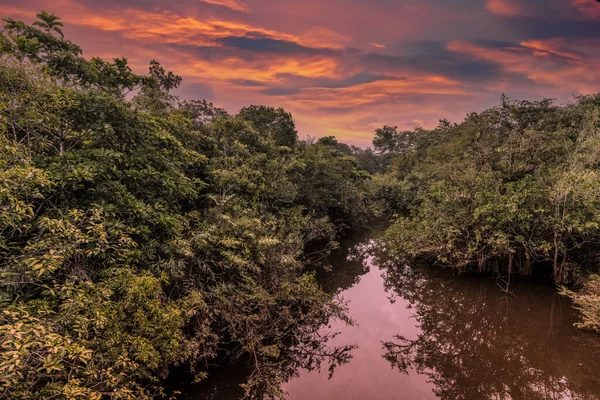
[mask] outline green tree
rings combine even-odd
[[[64,26],[62,22],[59,21],[62,19],[54,14],[50,14],[43,9],[40,13],[36,15],[39,21],[35,21],[32,26],[37,26],[42,28],[46,30],[46,32],[50,34],[53,31],[57,33],[62,37],[65,37],[62,31],[62,27]]]
[[[243,118],[253,123],[255,127],[261,134],[270,135],[278,145],[292,148],[298,141],[297,131],[291,114],[283,109],[260,105],[251,105],[240,110],[239,115]]]

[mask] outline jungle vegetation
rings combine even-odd
[[[388,125],[376,130],[372,150],[349,146],[330,136],[314,140],[300,140],[291,114],[280,108],[252,104],[232,114],[204,100],[182,100],[173,94],[183,79],[151,60],[147,75],[134,73],[125,59],[84,58],[81,48],[64,37],[60,17],[43,11],[32,25],[6,17],[0,39],[0,399],[153,399],[177,394],[165,391],[164,380],[175,367],[187,369],[196,380],[207,378],[213,365],[245,359],[252,369],[243,387],[249,397],[276,397],[282,395],[280,385],[302,368],[320,368],[322,360],[332,368],[348,360],[350,347],[329,347],[319,328],[335,317],[351,323],[337,295],[318,284],[314,268],[344,234],[364,230],[377,218],[390,222],[384,244],[400,263],[426,258],[437,266],[496,273],[509,283],[512,276],[531,274],[536,269],[548,271],[552,278],[582,311],[582,327],[600,331],[600,279],[597,275],[600,249],[600,95],[580,97],[570,104],[557,105],[550,101],[514,101],[504,97],[498,107],[470,115],[459,125],[442,120],[436,129],[403,131]]]
[[[442,119],[436,129],[404,132],[389,126],[377,130],[373,144],[380,153],[390,158],[388,171],[374,178],[378,183],[379,196],[398,213],[386,233],[386,242],[389,249],[404,261],[427,259],[438,266],[497,274],[508,287],[512,277],[539,273],[549,275],[557,285],[583,286],[583,291],[576,293],[562,287],[563,292],[573,298],[577,307],[583,311],[584,321],[581,326],[598,331],[600,327],[599,279],[596,275],[600,257],[600,95],[576,97],[572,103],[557,106],[551,100],[533,101],[516,101],[503,97],[500,105],[482,112],[469,114],[462,123],[454,124]]]
[[[164,395],[162,381],[174,366],[186,366],[199,381],[208,375],[211,365],[248,357],[253,371],[244,388],[249,395],[277,396],[280,382],[295,370],[285,365],[285,352],[295,352],[298,365],[317,368],[325,357],[334,365],[348,357],[346,349],[329,349],[317,330],[332,317],[347,319],[335,295],[325,293],[305,267],[336,246],[335,239],[345,231],[363,226],[367,219],[367,173],[354,158],[322,143],[299,141],[291,113],[267,106],[249,106],[232,115],[205,101],[181,101],[171,93],[181,82],[181,78],[152,61],[147,75],[134,74],[125,59],[83,58],[81,48],[63,37],[61,19],[44,11],[32,26],[6,17],[0,47],[0,396],[6,399],[149,399]]]

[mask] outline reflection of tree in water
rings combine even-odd
[[[415,339],[397,336],[392,340],[384,343],[385,357],[393,366],[404,372],[411,370],[427,375],[435,386],[434,393],[443,399],[590,399],[600,398],[600,338],[577,331],[571,326],[575,319],[569,302],[557,295],[552,288],[521,283],[512,289],[517,297],[504,295],[490,280],[441,276],[425,269],[404,268],[381,263],[385,270],[386,290],[409,301],[422,333]]]
[[[295,325],[293,334],[287,335],[295,340],[281,353],[272,355],[273,364],[267,363],[259,373],[257,378],[262,380],[251,394],[253,398],[272,398],[273,389],[298,376],[300,370],[314,371],[326,368],[331,376],[337,367],[346,363],[352,358],[351,352],[356,346],[352,345],[340,346],[330,346],[329,342],[338,334],[329,328],[330,320],[339,316],[325,313],[319,323],[311,326]],[[319,282],[326,293],[338,293],[358,283],[360,277],[369,271],[366,261],[373,242],[367,242],[362,244],[354,242],[342,243],[339,250],[335,251],[324,261],[323,265],[314,267]],[[254,371],[247,360],[238,360],[238,362],[211,372],[210,378],[193,387],[185,389],[179,388],[188,400],[204,399],[209,400],[233,400],[245,398],[244,384]]]
[[[340,243],[340,248],[324,260],[323,264],[316,269],[317,279],[326,293],[338,293],[344,291],[357,284],[360,280],[362,276],[369,272],[369,266],[367,260],[373,248],[374,241],[366,239],[362,241],[358,241],[355,239]]]
[[[273,364],[264,366],[255,379],[260,379],[259,383],[253,382],[252,390],[247,393],[248,380],[254,373],[250,360],[238,360],[238,362],[211,372],[210,378],[197,385],[186,388],[179,387],[177,390],[185,393],[185,400],[238,400],[247,398],[256,399],[281,398],[280,386],[292,378],[297,377],[300,370],[320,371],[325,365],[331,376],[338,366],[345,364],[352,358],[351,351],[356,347],[351,345],[341,346],[328,346],[328,342],[336,334],[321,334],[315,335],[307,332],[306,342],[290,347],[285,353],[273,358]]]

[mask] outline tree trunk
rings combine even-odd
[[[557,285],[562,281],[562,274],[558,263],[559,255],[559,243],[560,241],[557,233],[555,230],[554,235],[554,251],[553,270],[554,280]]]

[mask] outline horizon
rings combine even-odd
[[[561,104],[572,100],[574,96],[596,93],[600,82],[600,72],[595,68],[600,60],[600,4],[594,0],[534,0],[525,5],[515,0],[459,0],[446,5],[443,1],[337,0],[323,4],[310,0],[301,4],[268,0],[187,0],[179,2],[128,0],[110,0],[99,4],[90,0],[33,1],[20,5],[0,0],[0,15],[31,22],[42,8],[63,18],[65,37],[81,46],[85,57],[99,56],[104,59],[123,56],[128,59],[135,72],[146,73],[150,59],[156,59],[166,68],[183,77],[183,83],[176,93],[183,99],[205,99],[232,112],[252,103],[285,108],[293,114],[301,138],[334,135],[338,140],[354,145],[369,146],[375,129],[384,125],[397,125],[400,129],[433,128],[441,118],[460,123],[468,112],[477,112],[498,104],[502,93],[513,99],[533,100],[551,97]]]

